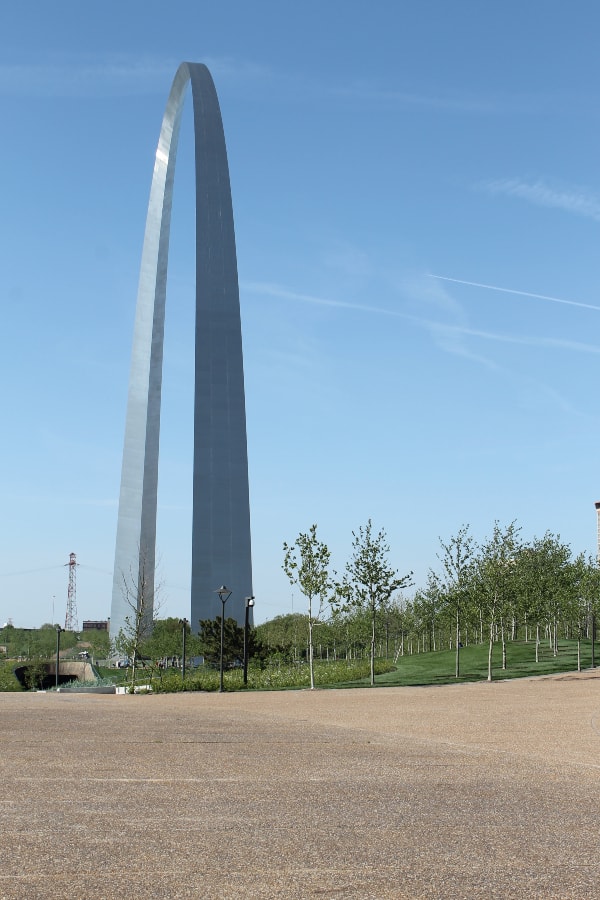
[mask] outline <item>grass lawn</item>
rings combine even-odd
[[[376,680],[378,685],[428,685],[487,680],[488,658],[488,644],[479,644],[462,648],[460,652],[460,677],[455,677],[455,651],[440,651],[408,655],[398,658],[396,671],[378,676]],[[507,668],[503,671],[501,644],[495,642],[493,650],[492,679],[501,679],[523,677],[573,671],[577,670],[577,642],[564,640],[558,642],[558,654],[555,658],[547,642],[541,642],[539,650],[539,663],[535,663],[535,642],[507,642]],[[591,667],[591,641],[581,641],[581,668],[586,669]],[[600,663],[600,645],[595,646],[596,663]]]
[[[488,644],[479,644],[462,648],[460,652],[460,677],[455,679],[455,651],[438,651],[400,656],[392,671],[376,675],[376,686],[413,686],[450,684],[487,680]],[[554,656],[546,641],[539,645],[539,663],[535,663],[535,642],[507,642],[507,669],[502,670],[501,643],[494,643],[492,677],[496,680],[577,671],[577,642],[563,640],[558,643],[558,656]],[[337,682],[333,679],[341,675],[333,671],[333,665],[346,668],[340,664],[315,662],[316,687],[342,688],[363,687],[369,684],[369,676],[357,680]],[[292,689],[306,686],[307,667],[301,680],[285,678],[279,683],[276,677],[278,669],[266,673],[250,673],[249,689]],[[13,673],[15,661],[0,661],[0,691],[22,690]],[[126,682],[129,670],[99,668],[99,675],[121,685]],[[581,669],[591,668],[591,641],[581,641]],[[225,685],[228,690],[238,690],[241,686],[241,674],[226,672],[226,681],[230,682],[235,675],[235,683]],[[197,689],[216,689],[217,672],[211,672],[215,686],[199,685]],[[179,679],[179,671],[173,670],[163,676]],[[600,643],[595,646],[596,661],[600,666]],[[141,668],[138,672],[138,683],[145,670]],[[385,660],[377,660],[378,666],[385,667]],[[369,664],[364,660],[364,669]],[[394,664],[389,660],[390,667]]]

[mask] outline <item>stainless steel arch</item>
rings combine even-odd
[[[233,216],[225,140],[216,89],[206,65],[183,62],[177,70],[166,106],[156,152],[144,240],[134,329],[117,530],[110,631],[113,638],[132,616],[131,597],[139,605],[144,597],[146,615],[152,614],[154,583],[162,364],[169,237],[176,155],[185,91],[189,80],[192,91],[195,152],[196,228],[196,292],[194,430],[191,625],[197,631],[199,619],[221,616],[221,602],[215,591],[224,583],[233,591],[225,613],[243,623],[245,614],[244,598],[252,593],[252,575],[245,405],[238,279]],[[129,598],[124,589],[124,580],[130,586]]]

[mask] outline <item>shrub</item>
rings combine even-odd
[[[264,668],[252,667],[248,674],[248,690],[271,690],[308,687],[310,683],[309,667],[305,664],[282,664],[276,663]],[[370,673],[370,660],[334,661],[315,661],[315,686],[354,683],[368,680]],[[187,675],[184,683],[179,673],[169,673],[152,679],[153,692],[162,693],[189,691],[215,691],[219,689],[220,679],[219,671],[207,667],[199,669]],[[244,688],[242,670],[237,669],[224,672],[224,690],[239,690]],[[382,660],[376,662],[376,674],[393,671],[396,667]]]
[[[19,682],[14,673],[14,662],[10,661],[0,661],[0,692],[18,692],[23,690]]]

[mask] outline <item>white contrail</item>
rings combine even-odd
[[[543,300],[561,304],[599,311],[600,313],[600,306],[544,295],[496,286],[468,281],[454,278],[427,273],[429,277],[439,280],[501,292]]]

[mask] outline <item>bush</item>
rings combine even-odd
[[[18,692],[23,690],[19,682],[14,673],[14,661],[0,661],[0,692]]]
[[[308,664],[281,664],[275,663],[265,668],[253,667],[249,670],[247,690],[271,690],[308,687],[311,683]],[[153,692],[162,693],[189,691],[218,691],[220,683],[220,672],[207,667],[191,672],[183,682],[180,673],[169,673],[152,679]],[[314,665],[316,686],[354,683],[368,680],[370,673],[370,660],[344,660],[334,662],[316,661]],[[244,690],[242,670],[236,669],[224,672],[224,690]],[[375,665],[376,675],[395,670],[395,666],[383,660],[377,660]]]

